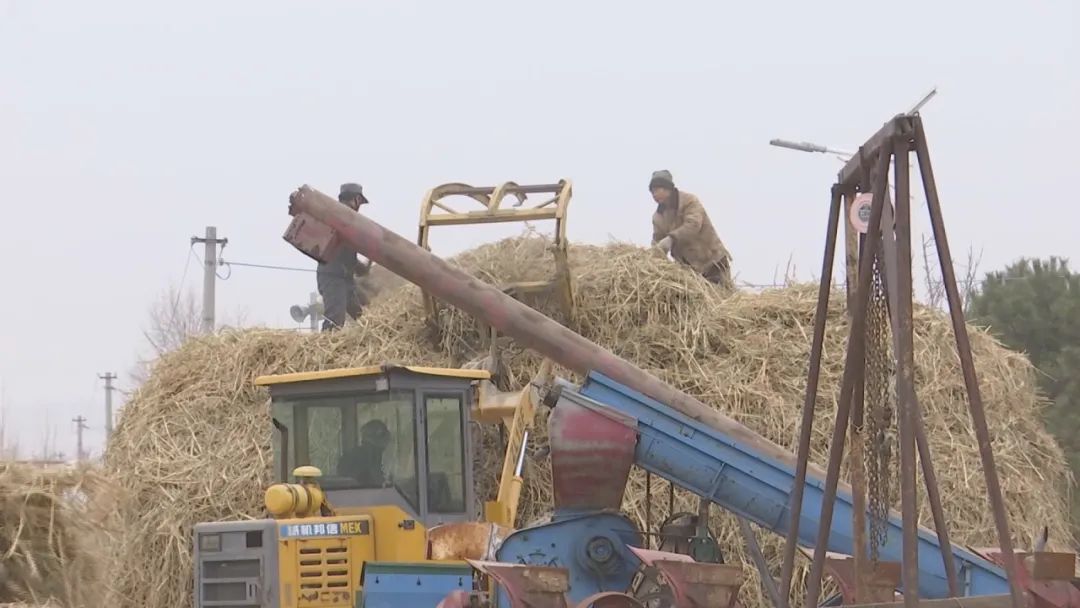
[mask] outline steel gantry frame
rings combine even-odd
[[[870,218],[857,260],[857,284],[849,299],[851,317],[845,365],[829,457],[818,540],[815,545],[805,601],[807,608],[816,608],[821,592],[828,538],[849,424],[858,427],[862,420],[862,388],[865,380],[867,312],[875,260],[879,252],[896,368],[897,411],[900,451],[900,478],[903,531],[902,586],[905,607],[913,608],[919,604],[917,555],[916,452],[920,462],[947,575],[950,596],[961,596],[950,542],[914,382],[913,307],[911,240],[910,153],[916,154],[931,223],[974,428],[999,541],[1001,561],[1008,578],[1013,608],[1025,605],[1019,585],[1009,526],[993,455],[987,423],[922,120],[916,112],[896,116],[875,133],[842,168],[831,190],[831,203],[797,455],[797,468],[790,509],[791,521],[783,558],[780,595],[783,608],[788,608],[821,363],[841,207],[848,211],[858,193],[872,193]],[[865,485],[853,478],[855,508],[855,561],[857,596],[866,584]],[[893,164],[896,195],[895,208],[888,198],[889,164]]]

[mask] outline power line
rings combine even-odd
[[[235,266],[256,268],[287,271],[306,272],[317,272],[317,269],[293,267],[276,265],[241,262],[229,261],[222,259],[221,264],[227,266]]]
[[[293,267],[280,265],[230,261],[222,259],[220,263],[225,266],[235,266],[284,271],[305,272],[311,273],[318,272],[317,269]],[[754,283],[746,282],[741,285],[748,287],[760,288],[783,287],[790,285],[790,283]],[[1001,277],[993,280],[1023,280],[1027,277]],[[986,282],[990,279],[974,279],[971,284],[981,284]],[[935,280],[929,283],[935,286],[944,285],[943,281]]]
[[[181,279],[178,287],[177,288],[171,311],[171,315],[170,324],[175,324],[176,316],[181,295],[183,293],[184,285],[192,257],[197,257],[194,251],[194,243],[192,243],[187,257]]]

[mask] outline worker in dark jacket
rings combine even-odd
[[[339,461],[338,475],[356,479],[360,488],[383,488],[387,481],[387,473],[383,462],[384,454],[391,441],[389,429],[381,420],[376,419],[368,422],[361,427],[361,436],[360,445],[348,449]]]
[[[356,287],[356,276],[367,274],[372,263],[360,264],[357,258],[357,252],[343,242],[337,255],[330,263],[320,262],[317,269],[317,282],[318,290],[323,300],[324,312],[323,331],[332,331],[343,327],[347,316],[355,321],[362,309],[362,302]],[[347,183],[341,186],[339,201],[355,211],[359,210],[360,206],[369,203],[359,184]]]
[[[653,172],[649,188],[657,207],[652,217],[653,232],[652,245],[674,259],[691,267],[709,281],[729,289],[735,288],[731,276],[731,256],[716,232],[701,202],[695,195],[680,191],[675,187],[671,173],[665,170]]]

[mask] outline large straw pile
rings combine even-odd
[[[0,463],[0,603],[9,602],[80,608],[100,605],[102,572],[101,565],[107,538],[107,519],[112,510],[108,503],[111,493],[100,474],[88,469],[53,469],[18,463]]]
[[[262,516],[261,490],[270,478],[270,429],[265,392],[251,385],[256,375],[391,361],[458,366],[477,356],[478,333],[472,320],[453,310],[443,320],[446,332],[434,346],[423,324],[416,288],[407,285],[381,297],[358,324],[332,336],[256,330],[229,333],[192,342],[159,361],[150,378],[127,405],[106,460],[133,498],[122,510],[125,526],[112,572],[121,598],[113,606],[160,608],[191,605],[191,526],[199,521]],[[571,327],[782,445],[794,446],[803,395],[816,293],[807,287],[727,295],[683,268],[630,245],[572,248],[578,305]],[[1062,490],[1069,479],[1061,450],[1040,426],[1033,370],[1025,358],[1004,349],[982,332],[973,332],[972,340],[1011,520],[1021,545],[1038,526],[1050,525],[1052,540],[1068,538]],[[915,323],[919,390],[953,538],[960,543],[996,544],[980,463],[965,406],[963,384],[948,322],[938,315],[919,310]],[[553,266],[540,238],[511,239],[462,254],[454,262],[486,281],[532,280],[548,276]],[[814,461],[824,463],[842,365],[847,328],[839,297],[833,297],[813,445]],[[528,462],[520,523],[534,520],[550,510],[549,469],[544,459]],[[716,533],[732,559],[744,561],[749,579],[742,596],[748,606],[763,605],[762,592],[730,516],[715,516]],[[493,489],[501,454],[496,434],[487,433],[478,459],[484,488]],[[535,354],[514,349],[508,358],[509,386],[520,387],[539,361]],[[635,474],[626,496],[625,512],[644,524],[644,480]],[[666,484],[654,483],[653,523],[667,515]],[[782,539],[763,532],[763,549],[777,573]],[[680,494],[676,510],[693,509],[689,498]],[[928,506],[922,502],[922,521],[930,522]],[[534,306],[552,312],[546,302]]]

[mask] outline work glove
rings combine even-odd
[[[670,254],[671,249],[673,241],[671,237],[667,236],[656,243],[654,247],[662,251],[666,254]]]

